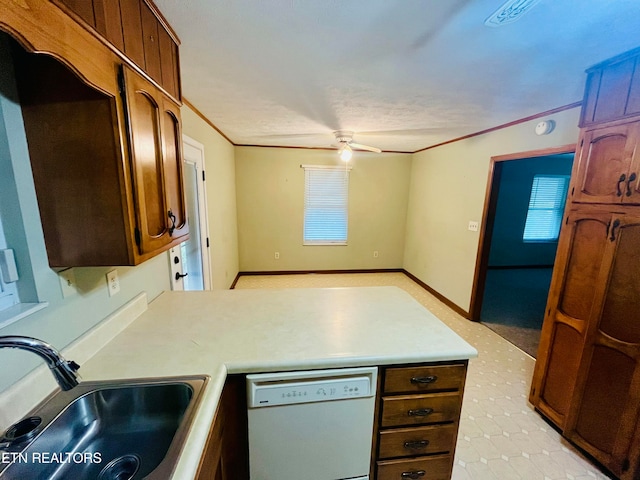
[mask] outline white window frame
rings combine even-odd
[[[303,238],[303,245],[347,245],[348,237],[348,207],[350,166],[308,165],[301,165],[305,172]],[[333,211],[331,216],[322,215]]]
[[[538,174],[533,178],[528,209],[522,236],[523,243],[552,243],[557,241],[562,222],[570,176],[564,175]],[[549,191],[550,185],[541,185],[541,183],[551,181],[556,183],[555,190]]]

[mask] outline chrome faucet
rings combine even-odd
[[[20,336],[0,336],[0,348],[15,348],[32,352],[44,359],[56,380],[62,390],[69,390],[78,385],[80,377],[76,372],[80,367],[75,361],[67,361],[57,350],[47,343],[32,337]]]

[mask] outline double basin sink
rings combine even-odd
[[[84,382],[69,391],[58,391],[48,398],[25,418],[8,429],[0,440],[0,480],[37,478],[45,480],[74,479],[110,480],[169,479],[176,466],[208,378],[204,376],[99,382]]]

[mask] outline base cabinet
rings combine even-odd
[[[387,367],[380,367],[372,443],[371,480],[449,480],[451,476],[466,374],[467,360],[454,362]],[[227,378],[200,463],[196,480],[249,480],[249,463],[246,388],[244,375],[232,375]],[[312,445],[312,439],[300,439]]]
[[[406,479],[445,480],[451,478],[466,372],[466,362],[450,364],[445,363],[382,368],[381,374],[381,386],[375,427],[372,478],[379,480],[401,480]]]
[[[232,375],[227,377],[214,419],[200,463],[196,480],[249,480],[248,433],[247,429],[245,375]]]

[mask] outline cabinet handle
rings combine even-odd
[[[424,476],[427,473],[423,470],[419,470],[417,471],[412,471],[402,472],[401,477],[401,478],[405,479],[405,478],[414,480]]]
[[[410,381],[414,384],[423,385],[434,383],[437,381],[438,377],[434,375],[430,375],[432,376],[420,377],[412,377]]]
[[[427,440],[419,440],[417,441],[410,441],[404,442],[403,446],[408,449],[413,450],[415,450],[425,448],[429,445],[429,441]]]
[[[627,181],[626,195],[627,197],[631,196],[632,192],[631,187],[631,183],[635,181],[637,177],[635,172],[633,173],[631,173]]]
[[[176,217],[173,213],[172,210],[168,210],[168,214],[167,212],[168,217],[171,221],[171,225],[169,228],[169,234],[171,237],[176,228]]]
[[[615,241],[616,239],[616,230],[620,225],[620,220],[618,219],[616,219],[613,223],[611,230],[610,241]]]
[[[619,178],[616,189],[617,189],[617,196],[620,197],[622,196],[621,184],[626,180],[626,176],[623,172]]]
[[[424,417],[429,415],[433,413],[433,409],[431,408],[424,408],[420,409],[416,409],[408,410],[407,414],[409,416]]]

